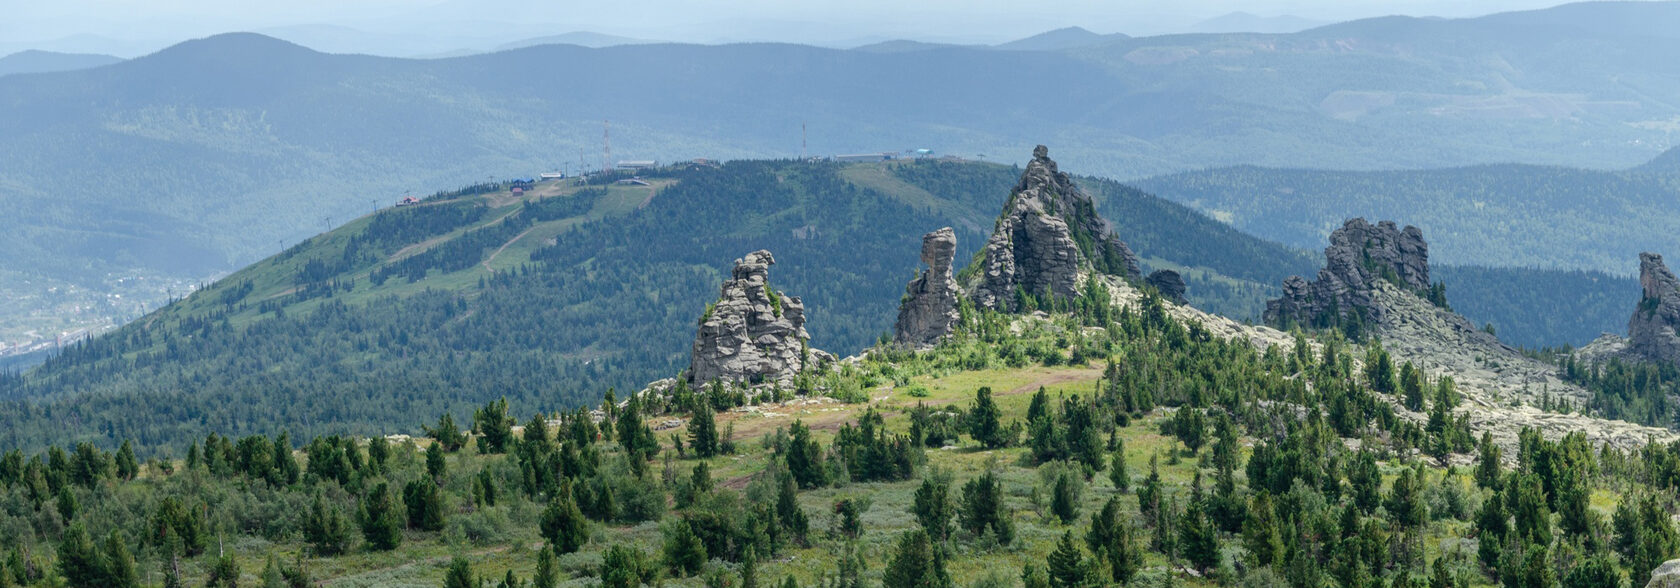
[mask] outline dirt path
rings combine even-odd
[[[533,226],[520,233],[502,245],[490,255],[482,263],[483,267],[493,273],[495,271],[490,265],[504,250],[530,233],[537,227]]]
[[[1100,379],[1104,370],[1096,368],[1086,368],[1080,370],[1055,373],[1018,387],[1012,389],[1000,395],[1007,396],[1035,392],[1040,387],[1047,387],[1070,382],[1085,381],[1094,381]]]

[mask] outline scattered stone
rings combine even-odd
[[[1187,304],[1185,296],[1187,288],[1181,276],[1175,271],[1162,269],[1152,273],[1144,280],[1147,284],[1156,289],[1163,298],[1176,304]]]
[[[960,318],[958,307],[961,291],[953,279],[951,269],[956,247],[955,233],[949,226],[923,235],[921,259],[929,268],[908,284],[894,328],[894,340],[899,344],[918,349],[931,348],[951,333]]]
[[[1428,268],[1428,250],[1420,229],[1409,225],[1400,230],[1393,221],[1382,221],[1373,226],[1362,218],[1353,218],[1330,235],[1330,244],[1325,250],[1326,266],[1318,272],[1317,280],[1310,283],[1298,276],[1292,276],[1283,283],[1284,297],[1268,302],[1263,318],[1270,325],[1327,325],[1355,313],[1366,323],[1384,323],[1383,308],[1371,302],[1375,286],[1381,280],[1414,292],[1427,291],[1430,287]]]
[[[1653,253],[1640,253],[1640,280],[1642,292],[1641,302],[1628,321],[1628,351],[1647,359],[1665,362],[1680,361],[1680,336],[1676,333],[1680,324],[1680,280],[1666,267],[1661,256]]]
[[[979,306],[1012,312],[1017,310],[1016,292],[1071,298],[1077,296],[1081,273],[1100,273],[1135,278],[1141,275],[1135,255],[1114,233],[1109,224],[1097,215],[1094,204],[1048,156],[1046,147],[1040,144],[1008,201],[985,248],[982,264],[969,288],[970,295]]]
[[[736,260],[731,279],[724,282],[718,299],[701,319],[692,350],[691,364],[685,375],[690,384],[699,385],[715,380],[752,385],[774,385],[791,389],[795,377],[806,364],[808,335],[804,327],[804,307],[799,298],[772,291],[768,284],[768,268],[776,262],[769,251],[758,250]]]

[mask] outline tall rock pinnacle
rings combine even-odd
[[[950,334],[960,318],[957,308],[961,291],[953,279],[951,269],[956,247],[955,233],[949,226],[923,235],[921,261],[930,267],[908,284],[894,328],[894,340],[899,344],[915,348],[927,348],[936,345],[939,340]]]
[[[1109,224],[1098,216],[1093,203],[1049,157],[1047,147],[1039,145],[1004,208],[987,243],[982,264],[970,287],[970,295],[979,306],[1008,311],[1016,310],[1016,292],[1069,298],[1077,296],[1080,272],[1095,272],[1134,278],[1142,278],[1135,255],[1114,233]]]
[[[723,283],[719,298],[701,319],[692,350],[691,364],[685,376],[691,383],[702,384],[715,380],[753,385],[770,383],[789,389],[807,360],[804,309],[800,298],[772,291],[768,284],[768,268],[776,262],[769,251],[759,249],[735,261],[731,279]]]
[[[1666,266],[1661,256],[1653,253],[1640,253],[1640,280],[1642,295],[1639,305],[1629,320],[1628,330],[1630,340],[1629,349],[1642,356],[1661,361],[1680,361],[1680,335],[1676,332],[1680,324],[1680,281]]]

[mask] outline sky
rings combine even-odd
[[[855,0],[841,3],[791,0],[371,0],[0,0],[0,54],[26,49],[112,53],[126,58],[147,53],[183,40],[236,31],[264,32],[323,50],[414,56],[489,49],[520,39],[580,31],[651,40],[704,43],[755,41],[795,42],[829,46],[852,46],[896,38],[959,43],[998,43],[1061,27],[1078,26],[1100,33],[1144,35],[1194,31],[1198,22],[1239,11],[1265,17],[1292,16],[1323,23],[1386,15],[1463,17],[1552,6],[1559,0],[1065,0],[1034,2],[1018,0]]]

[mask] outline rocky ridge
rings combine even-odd
[[[684,376],[691,384],[703,384],[715,380],[752,385],[774,385],[786,388],[793,387],[795,377],[814,354],[808,348],[803,304],[799,298],[771,290],[768,283],[768,270],[775,262],[770,251],[758,250],[735,261],[731,279],[724,282],[718,299],[700,320],[692,350],[691,364]]]
[[[1186,295],[1186,286],[1180,274],[1171,270],[1158,270],[1148,275],[1145,279],[1145,283],[1156,289],[1163,298],[1177,304],[1187,304]]]
[[[1109,224],[1097,215],[1093,201],[1076,186],[1068,174],[1060,172],[1044,145],[1039,145],[1008,200],[985,247],[980,269],[967,286],[971,298],[981,307],[1007,311],[1016,311],[1016,290],[1035,295],[1049,294],[1060,297],[1075,297],[1082,274],[1099,273],[1136,278],[1141,277],[1136,256],[1114,233]]]
[[[1410,225],[1401,230],[1393,221],[1382,221],[1374,226],[1361,217],[1347,221],[1330,235],[1330,243],[1325,250],[1326,265],[1310,283],[1300,276],[1292,276],[1283,283],[1284,296],[1268,303],[1263,317],[1268,324],[1330,326],[1354,317],[1365,323],[1383,323],[1384,307],[1373,303],[1374,287],[1381,280],[1416,292],[1430,289],[1428,269],[1428,248],[1420,230]]]
[[[932,347],[951,333],[959,319],[958,303],[962,293],[952,276],[951,269],[955,254],[956,238],[952,228],[946,227],[923,235],[920,259],[928,268],[908,284],[894,327],[894,341],[911,348],[922,349]]]

